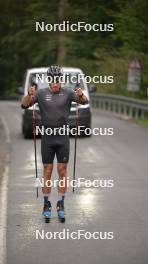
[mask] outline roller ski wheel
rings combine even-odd
[[[65,218],[64,205],[64,201],[62,200],[60,201],[58,201],[57,204],[57,212],[58,218],[61,223],[64,223],[66,219]]]
[[[51,218],[51,204],[49,200],[48,203],[44,205],[42,214],[44,218],[45,222],[45,223],[49,223]]]

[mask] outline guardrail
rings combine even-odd
[[[91,104],[93,108],[100,108],[98,109],[109,111],[123,115],[129,116],[130,118],[134,119],[143,118],[147,116],[148,112],[148,101],[145,101],[137,99],[129,98],[129,97],[113,95],[100,94],[98,95],[91,95]]]
[[[127,116],[133,119],[137,119],[141,118],[148,117],[148,101],[141,100],[123,96],[111,95],[103,94],[99,94],[97,95],[92,95],[90,96],[91,102],[92,107],[95,108],[112,112]],[[21,98],[17,95],[15,96],[2,96],[1,95],[0,100],[18,100]]]

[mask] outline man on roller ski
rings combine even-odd
[[[88,103],[88,100],[81,90],[81,88],[77,88],[75,91],[71,89],[61,87],[59,78],[63,75],[61,66],[50,66],[47,72],[47,76],[50,77],[49,87],[37,90],[35,88],[35,84],[28,88],[28,94],[22,98],[22,107],[27,108],[31,106],[35,103],[38,103],[41,115],[42,123],[45,129],[48,128],[56,129],[57,133],[56,134],[47,135],[45,132],[42,136],[41,143],[41,151],[43,166],[43,174],[44,186],[42,189],[44,201],[43,211],[42,214],[45,218],[45,220],[50,220],[51,216],[51,204],[50,200],[51,192],[51,187],[46,186],[46,181],[50,182],[53,168],[53,165],[55,154],[57,158],[57,170],[59,178],[59,183],[61,180],[65,183],[63,187],[58,184],[58,190],[57,213],[58,217],[61,222],[65,222],[64,201],[67,188],[67,166],[69,159],[69,135],[65,134],[66,135],[61,135],[58,133],[58,129],[64,126],[66,127],[68,124],[68,119],[70,111],[71,103],[76,102],[80,104],[84,104]]]

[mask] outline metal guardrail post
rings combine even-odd
[[[92,107],[101,109],[121,114],[123,114],[130,117],[131,118],[144,118],[146,112],[148,112],[148,101],[144,101],[136,99],[123,96],[101,94],[100,94],[99,95],[93,96],[91,96],[92,103]]]
[[[137,108],[135,108],[135,119],[138,119],[139,117],[139,109]]]
[[[117,110],[119,114],[122,114],[122,104],[120,103],[118,103],[117,106],[118,109]]]
[[[116,103],[114,103],[113,106],[113,112],[116,113]]]
[[[141,110],[140,117],[142,120],[145,116],[144,110]]]
[[[126,117],[127,113],[128,110],[126,105],[123,105],[123,115],[125,115]]]

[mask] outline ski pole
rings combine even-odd
[[[36,124],[35,113],[35,109],[34,104],[35,100],[34,96],[32,97],[33,101],[33,135],[34,147],[34,151],[35,163],[35,167],[36,179],[38,178],[38,174],[37,161],[37,154],[36,139]],[[38,187],[36,187],[36,193],[38,199]]]
[[[79,115],[79,111],[78,107],[79,105],[77,102],[76,107],[76,133],[75,137],[74,150],[74,157],[73,172],[73,194],[75,191],[74,183],[76,176],[76,164],[77,150],[77,144],[78,130]],[[78,83],[76,87],[79,85]]]

